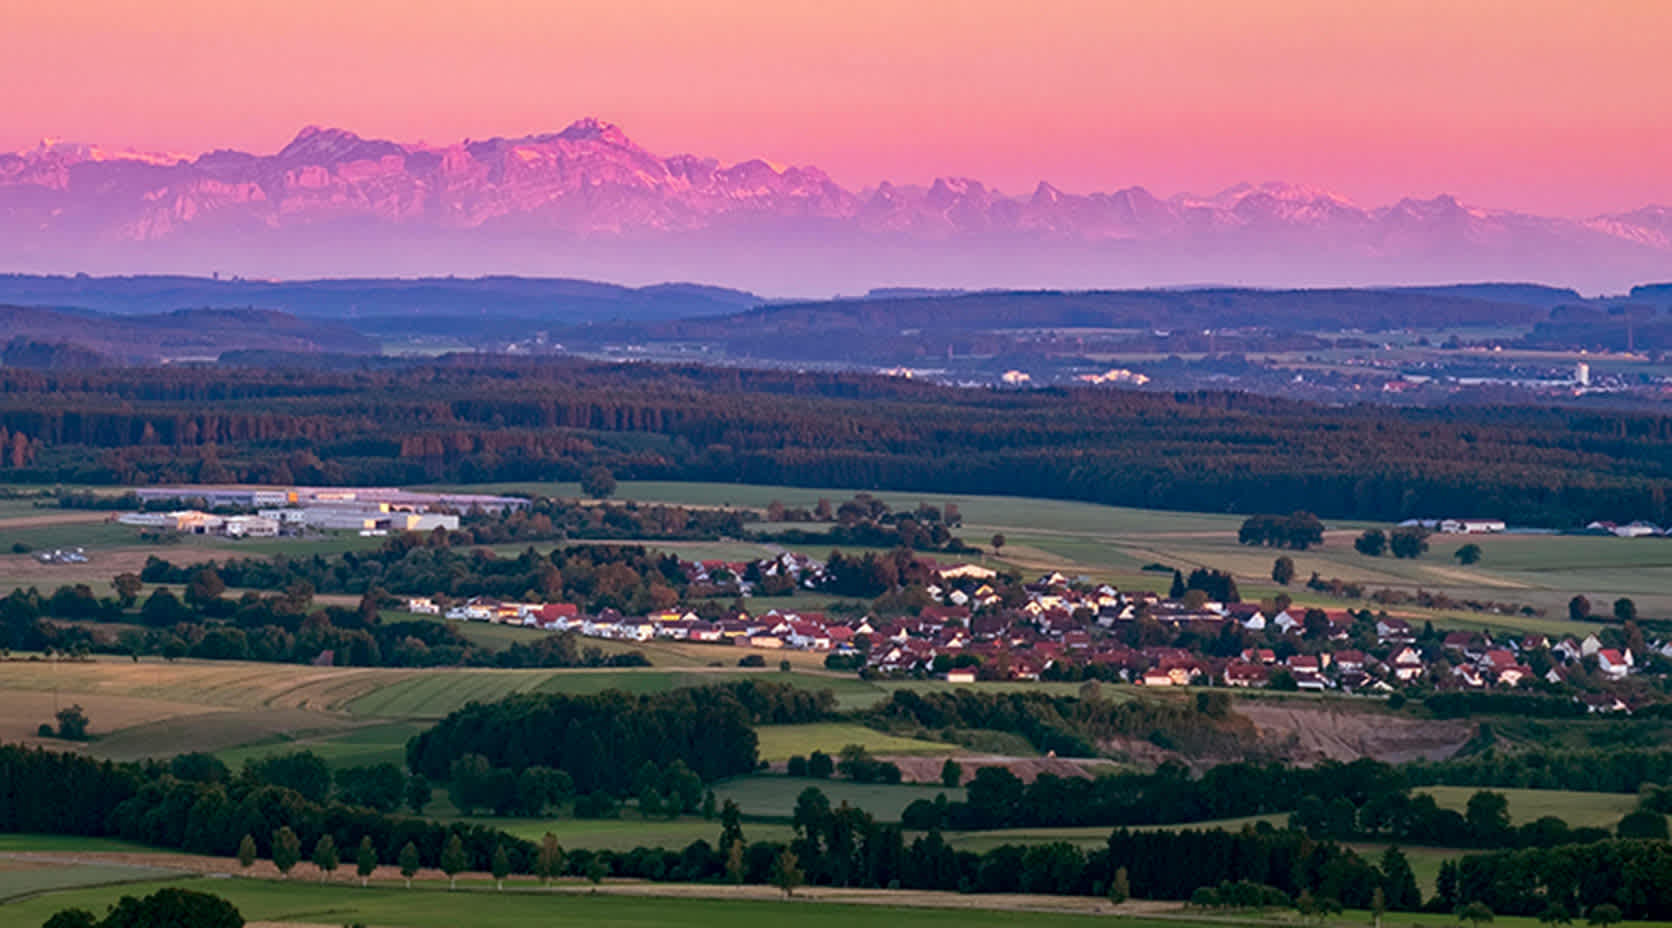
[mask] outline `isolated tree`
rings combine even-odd
[[[409,841],[401,848],[397,859],[401,874],[405,882],[406,888],[410,889],[412,879],[417,873],[421,866],[421,858],[415,843]]]
[[[333,837],[329,834],[325,834],[317,842],[310,860],[321,871],[321,883],[326,882],[338,867],[340,863],[340,856]]]
[[[200,608],[218,599],[225,591],[226,587],[224,582],[217,572],[211,568],[203,568],[194,573],[187,584],[185,591],[186,601],[193,606]]]
[[[233,904],[216,895],[168,886],[140,899],[126,895],[114,905],[100,924],[104,928],[241,928],[246,922]]]
[[[246,833],[240,841],[237,852],[237,859],[241,868],[246,870],[251,867],[257,858],[258,854],[256,843],[252,835]]]
[[[1112,902],[1118,904],[1130,898],[1131,891],[1129,874],[1127,868],[1123,866],[1116,869],[1109,886],[1108,897]]]
[[[1379,557],[1386,553],[1388,542],[1387,534],[1379,529],[1371,529],[1363,532],[1354,542],[1354,548],[1361,554],[1373,557]]]
[[[491,870],[498,891],[503,891],[503,882],[509,875],[511,870],[509,857],[504,847],[501,845],[496,847],[491,859]]]
[[[287,878],[289,873],[301,859],[301,845],[298,836],[287,826],[282,826],[274,835],[272,843],[272,860],[282,877]]]
[[[357,851],[356,860],[356,871],[363,888],[367,886],[369,878],[375,871],[378,865],[378,856],[371,838],[368,834],[362,838]]]
[[[996,533],[990,538],[990,543],[994,551],[995,556],[1000,555],[1006,543],[1006,539],[1003,533]]]
[[[1404,559],[1413,559],[1419,557],[1429,549],[1427,534],[1423,529],[1412,527],[1397,529],[1388,536],[1388,548],[1395,558]]]
[[[1168,598],[1172,600],[1180,600],[1186,595],[1187,589],[1185,579],[1181,571],[1177,569],[1174,569],[1171,583],[1169,589]]]
[[[1481,925],[1495,921],[1495,914],[1491,908],[1483,902],[1475,901],[1462,906],[1456,913],[1460,921],[1472,923],[1477,928]]]
[[[1472,794],[1466,804],[1465,819],[1471,831],[1482,841],[1495,842],[1507,835],[1512,827],[1507,796],[1501,793],[1482,790]]]
[[[784,892],[786,898],[792,897],[794,890],[803,883],[804,876],[796,856],[790,848],[785,847],[775,863],[772,874],[772,884]]]
[[[117,594],[120,605],[124,608],[131,608],[137,600],[138,595],[143,589],[143,582],[139,575],[131,572],[125,572],[113,578],[113,586]]]
[[[85,711],[78,703],[59,710],[56,714],[58,737],[68,740],[79,741],[87,741],[90,721]]]
[[[704,796],[701,808],[702,817],[707,821],[712,821],[717,813],[717,801],[715,793],[712,789],[707,789]]]
[[[1280,585],[1286,586],[1290,584],[1296,573],[1296,569],[1293,559],[1287,556],[1280,556],[1274,562],[1271,574],[1272,580]]]
[[[1441,862],[1436,881],[1436,897],[1442,904],[1451,905],[1457,901],[1460,883],[1460,873],[1458,863],[1454,860],[1449,859]]]
[[[746,874],[746,867],[744,855],[744,848],[742,842],[733,842],[727,852],[725,870],[727,881],[734,885],[741,885]]]
[[[415,773],[407,779],[404,789],[405,804],[415,814],[422,814],[425,808],[432,799],[432,788],[428,779],[421,774]]]
[[[1587,921],[1590,925],[1599,926],[1603,928],[1619,923],[1623,918],[1622,910],[1616,905],[1609,903],[1603,903],[1591,907],[1587,914]]]
[[[468,865],[468,861],[461,837],[455,832],[449,838],[443,850],[440,861],[442,871],[449,879],[449,890],[456,889],[456,883],[457,875],[465,870]]]
[[[1454,553],[1454,558],[1462,565],[1467,566],[1479,563],[1483,555],[1482,550],[1478,544],[1468,543],[1458,548]]]
[[[827,754],[821,751],[815,750],[808,756],[807,773],[809,777],[820,779],[828,779],[834,773],[835,765],[834,760]]]
[[[537,853],[534,869],[543,884],[549,884],[550,880],[562,873],[565,853],[553,832],[546,832],[542,838],[540,847]]]
[[[961,784],[963,771],[961,765],[952,758],[947,758],[943,764],[940,774],[941,785],[951,788],[955,788]]]
[[[1568,602],[1568,613],[1571,621],[1586,621],[1590,616],[1592,611],[1589,599],[1582,595],[1576,595]]]
[[[1627,597],[1620,597],[1613,602],[1612,611],[1616,620],[1623,622],[1631,622],[1637,620],[1637,608],[1634,601]]]
[[[92,913],[86,910],[77,908],[71,908],[58,911],[43,923],[42,928],[99,928],[100,923],[98,918]]]
[[[1559,926],[1571,924],[1572,920],[1571,914],[1565,906],[1560,903],[1553,902],[1545,907],[1538,915],[1538,920],[1545,925]]]
[[[1379,863],[1383,881],[1384,901],[1392,909],[1403,911],[1415,910],[1421,906],[1422,900],[1421,893],[1408,859],[1397,846],[1390,846],[1382,853]]]
[[[1665,841],[1669,839],[1669,832],[1667,818],[1664,814],[1642,809],[1638,809],[1624,815],[1616,826],[1616,831],[1619,837],[1633,839],[1647,839]]]
[[[581,480],[581,488],[584,494],[596,499],[604,499],[614,495],[617,488],[617,482],[612,472],[606,467],[599,465],[588,470]]]

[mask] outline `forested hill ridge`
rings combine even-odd
[[[472,278],[355,278],[281,281],[160,275],[108,277],[0,274],[0,304],[76,308],[114,314],[155,314],[200,307],[272,309],[299,316],[338,320],[378,318],[481,318],[536,320],[559,325],[616,319],[657,320],[730,313],[760,304],[760,298],[746,292],[696,284],[672,283],[636,288],[578,279],[503,276]]]
[[[713,338],[726,336],[800,335],[846,331],[894,332],[903,329],[979,330],[1041,328],[1186,329],[1221,329],[1247,327],[1284,330],[1367,331],[1533,324],[1546,316],[1551,305],[1583,301],[1575,292],[1522,285],[1477,285],[1457,288],[1272,290],[1219,288],[1181,290],[1057,291],[999,291],[936,296],[908,296],[767,305],[726,316],[668,322],[647,327],[649,335],[674,338]]]
[[[1666,521],[1672,514],[1672,416],[1510,406],[1401,409],[1365,405],[1325,406],[1233,393],[1154,393],[1076,388],[1021,391],[958,389],[871,375],[528,359],[456,357],[358,373],[195,366],[78,372],[0,371],[0,481],[126,484],[155,482],[412,485],[425,483],[573,479],[600,465],[623,479],[667,479],[1052,497],[1153,508],[1252,513],[1309,509],[1326,517],[1381,519],[1486,513],[1520,524],[1571,527],[1594,519]]]
[[[0,301],[0,364],[10,367],[79,368],[158,363],[167,360],[213,360],[228,350],[258,350],[306,353],[377,354],[379,344],[340,322],[323,319],[307,319],[268,309],[184,309],[140,315],[115,316],[83,310],[61,310],[7,305]]]

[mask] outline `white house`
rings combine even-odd
[[[1629,650],[1621,651],[1613,649],[1601,649],[1596,653],[1599,671],[1614,679],[1624,678],[1632,670],[1633,660]]]

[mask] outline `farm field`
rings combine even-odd
[[[959,749],[955,746],[939,742],[894,736],[852,723],[817,723],[813,724],[760,726],[756,729],[761,759],[772,762],[784,761],[795,755],[805,756],[819,750],[834,757],[845,745],[857,744],[878,755],[907,754],[951,754]]]
[[[965,517],[961,537],[984,547],[995,532],[1007,537],[998,561],[1027,572],[1057,569],[1130,588],[1165,590],[1167,575],[1140,572],[1141,566],[1157,562],[1188,569],[1200,566],[1231,570],[1244,585],[1244,598],[1276,592],[1269,584],[1270,563],[1281,553],[1294,558],[1300,578],[1315,572],[1368,587],[1442,592],[1460,599],[1486,599],[1530,605],[1545,610],[1545,617],[1429,612],[1410,607],[1401,611],[1443,618],[1453,625],[1550,634],[1567,633],[1566,600],[1579,593],[1603,605],[1622,595],[1634,598],[1642,611],[1672,614],[1672,543],[1666,540],[1535,534],[1432,537],[1430,552],[1420,559],[1367,558],[1352,549],[1353,538],[1371,523],[1332,522],[1324,544],[1302,553],[1245,547],[1235,541],[1243,515],[1153,511],[1057,500],[873,491],[895,508],[956,502]],[[696,505],[762,508],[774,499],[792,505],[811,505],[821,498],[839,501],[853,496],[854,490],[628,480],[618,487],[617,498]],[[577,484],[489,484],[491,491],[579,496]],[[1450,555],[1465,543],[1479,544],[1485,554],[1481,563],[1463,568]],[[1342,607],[1347,601],[1314,597],[1298,583],[1285,591],[1301,602]]]
[[[863,784],[837,779],[825,780],[768,775],[757,775],[736,778],[715,784],[714,790],[719,801],[731,800],[737,803],[746,817],[788,820],[793,814],[797,799],[806,788],[815,787],[825,794],[833,806],[845,803],[867,812],[880,821],[897,821],[906,806],[919,799],[932,800],[943,793],[950,800],[962,800],[965,790],[938,786]]]

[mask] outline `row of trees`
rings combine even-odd
[[[447,624],[422,621],[384,621],[379,611],[393,602],[379,589],[366,593],[358,607],[312,606],[312,589],[302,581],[281,593],[265,596],[249,591],[234,601],[212,591],[225,588],[214,571],[199,568],[188,581],[184,600],[167,586],[156,586],[136,609],[122,606],[123,590],[142,583],[130,573],[116,579],[117,597],[97,597],[87,585],[66,586],[45,597],[35,589],[15,590],[0,600],[0,647],[18,650],[158,656],[171,660],[181,658],[307,663],[326,657],[334,664],[353,666],[621,667],[649,665],[639,652],[605,653],[570,631],[500,649],[481,647]],[[137,620],[138,629],[124,629],[111,636],[48,619],[119,622]]]

